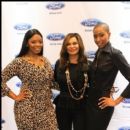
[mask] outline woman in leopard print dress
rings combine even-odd
[[[4,96],[6,95],[15,100],[14,108],[15,118],[18,129],[19,130],[57,130],[57,125],[55,112],[51,99],[52,94],[51,89],[53,78],[53,71],[51,67],[51,65],[47,58],[46,59],[43,55],[43,38],[41,33],[36,29],[32,29],[27,31],[23,40],[22,47],[20,52],[16,58],[10,63],[6,66],[2,72],[2,95]],[[13,76],[17,76],[22,82],[22,85],[19,94],[17,95],[13,92],[11,90],[7,85],[6,82],[12,78]]]

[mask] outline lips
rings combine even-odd
[[[73,52],[77,50],[75,49],[69,49],[69,51]]]

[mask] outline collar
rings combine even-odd
[[[105,47],[97,50],[97,53],[100,49],[101,51],[102,52],[111,53],[111,47],[112,47],[110,42],[108,42]]]

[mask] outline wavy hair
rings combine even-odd
[[[87,62],[87,58],[84,53],[85,48],[84,47],[83,41],[81,37],[78,33],[70,33],[66,35],[64,39],[62,47],[60,53],[60,68],[63,68],[67,66],[69,59],[69,55],[67,51],[67,44],[69,40],[73,37],[75,37],[77,39],[79,46],[79,54],[78,63]]]
[[[16,58],[19,57],[23,56],[23,55],[27,54],[28,50],[29,50],[28,43],[29,39],[36,34],[40,35],[43,39],[43,37],[42,34],[38,31],[40,30],[35,29],[31,29],[29,30],[25,33],[24,38],[23,40],[21,49],[19,53],[16,57]],[[39,54],[39,55],[43,55],[43,48],[42,48],[40,53]]]

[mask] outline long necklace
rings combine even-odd
[[[88,78],[87,73],[84,73],[85,81],[84,80],[84,85],[81,89],[77,90],[76,90],[72,84],[70,77],[69,69],[67,68],[65,72],[66,76],[68,89],[70,94],[73,99],[78,100],[82,99],[87,86]],[[72,94],[71,90],[73,90],[76,94],[80,93],[82,94],[78,97],[76,97]]]

